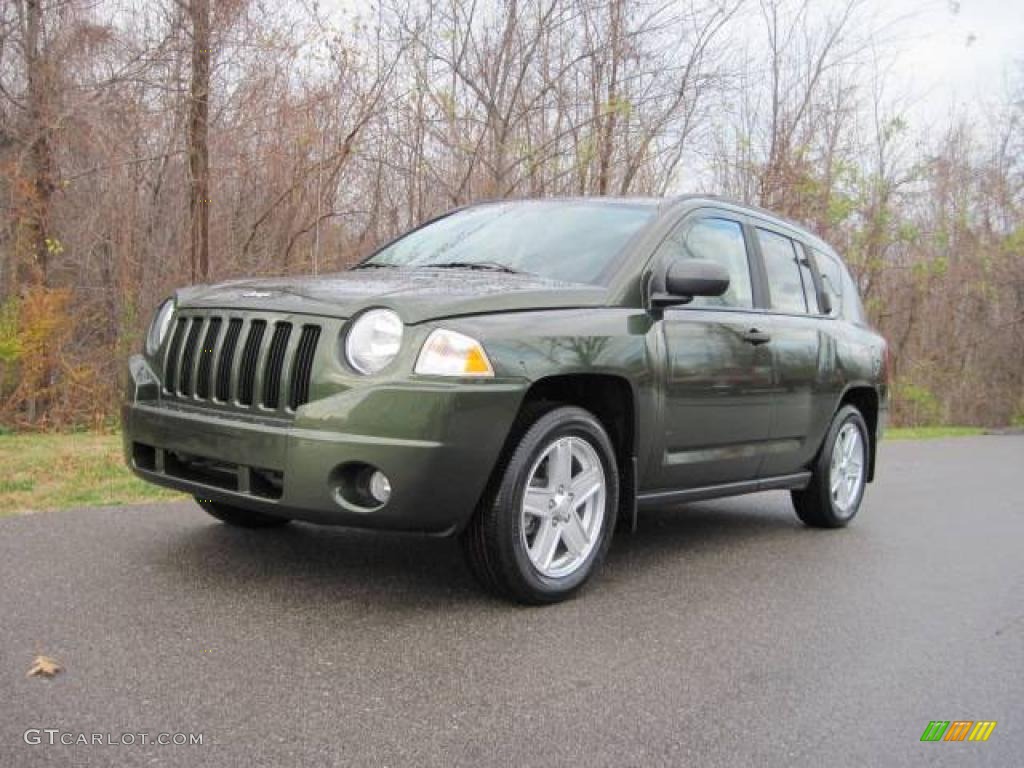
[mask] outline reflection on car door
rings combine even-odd
[[[754,310],[755,283],[752,279],[741,219],[718,212],[685,220],[662,245],[656,258],[661,265],[678,258],[712,259],[724,265],[730,273],[730,288],[724,297],[698,298],[690,304],[665,309],[663,325],[667,364],[664,373],[664,435],[658,486],[667,489],[685,489],[757,478],[765,442],[769,439],[773,383],[771,350],[758,333],[764,315]]]
[[[767,477],[791,474],[801,470],[813,459],[831,417],[831,406],[836,396],[835,346],[827,328],[832,322],[821,317],[813,271],[802,245],[784,234],[758,225],[755,230],[765,271],[771,313],[765,320],[771,343],[776,380],[770,449],[766,452],[761,474]]]

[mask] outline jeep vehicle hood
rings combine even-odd
[[[177,292],[178,307],[188,308],[223,308],[305,314],[345,318],[371,306],[392,308],[409,324],[448,317],[519,310],[591,307],[604,305],[608,290],[599,286],[561,282],[537,276],[471,269],[384,268],[359,270],[314,277],[270,278],[238,280],[212,285],[200,285],[182,289]]]

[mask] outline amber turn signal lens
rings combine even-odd
[[[424,344],[416,363],[415,373],[425,375],[465,377],[494,377],[494,371],[485,351],[479,342],[461,333],[444,329],[438,329],[432,332]]]

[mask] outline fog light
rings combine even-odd
[[[381,504],[387,503],[391,494],[391,487],[390,482],[386,476],[378,470],[371,475],[369,483],[369,490],[374,499]]]

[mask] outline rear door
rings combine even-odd
[[[730,288],[723,297],[698,297],[689,304],[665,308],[662,318],[666,365],[663,375],[663,441],[657,485],[665,489],[683,489],[755,479],[770,435],[773,389],[772,352],[758,330],[765,316],[756,310],[761,288],[752,271],[744,216],[708,208],[690,215],[680,223],[659,248],[655,262],[663,270],[674,259],[695,258],[713,260],[725,266],[730,275]]]
[[[765,331],[770,335],[775,377],[770,449],[766,452],[761,471],[762,477],[772,477],[799,472],[813,457],[828,424],[835,383],[835,341],[828,332],[829,320],[823,317],[819,307],[819,279],[802,243],[786,230],[756,219],[752,225],[764,272],[767,312],[764,319]]]

